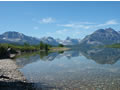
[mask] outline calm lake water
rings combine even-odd
[[[42,90],[120,90],[120,49],[104,48],[97,48],[81,49],[77,48],[79,49],[68,50],[70,51],[58,52],[49,53],[45,52],[41,52],[36,54],[36,53],[25,55],[22,56],[17,58],[16,61],[17,65],[19,65],[20,69],[20,70],[25,76],[29,82],[32,82],[36,84],[34,86],[39,90],[41,86],[42,88]]]

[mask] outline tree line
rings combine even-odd
[[[46,44],[42,42],[39,43],[41,44],[35,45],[30,45],[29,43],[25,43],[22,45],[16,44],[12,44],[4,43],[0,44],[0,57],[3,56],[1,57],[5,56],[6,58],[7,54],[8,56],[10,52],[10,54],[14,53],[12,54],[20,52],[26,52],[39,51],[39,50],[42,51],[46,51],[50,50],[50,48],[54,47],[54,46],[47,44]],[[65,46],[61,44],[59,45],[57,46],[59,47],[63,47]]]

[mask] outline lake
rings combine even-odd
[[[78,48],[76,49],[72,49],[68,51],[60,52],[51,52],[53,53],[43,52],[35,53],[21,56],[17,58],[16,57],[16,62],[19,67],[20,67],[20,71],[22,72],[29,82],[30,82],[34,83],[34,87],[39,90],[40,89],[42,88],[42,90],[120,90],[120,49],[106,48],[92,48],[86,49],[88,48],[82,49]]]

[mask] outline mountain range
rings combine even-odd
[[[36,44],[35,45],[40,43],[41,40],[42,42],[47,44],[56,46],[60,44],[67,45],[74,45],[79,44],[79,39],[73,39],[68,37],[67,39],[66,37],[66,40],[55,39],[52,37],[47,37],[37,38],[25,35],[21,33],[13,31],[8,31],[10,32],[6,32],[0,35],[0,43],[13,43],[20,44],[24,44],[25,42],[31,44],[32,45]]]
[[[120,43],[120,33],[119,31],[115,31],[115,30],[111,28],[106,28],[108,29],[99,29],[92,33],[93,34],[88,35],[84,38],[82,40],[78,39],[74,39],[69,37],[68,36],[65,40],[55,39],[52,37],[45,37],[39,38],[28,36],[18,32],[12,31],[6,32],[0,35],[0,43],[11,43],[24,44],[25,42],[33,45],[34,44],[39,44],[41,40],[44,43],[56,46],[60,44],[67,45],[84,45],[82,46],[90,45],[88,46],[93,45],[107,45],[115,43]]]

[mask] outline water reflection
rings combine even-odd
[[[69,59],[83,55],[84,56],[88,59],[93,60],[97,63],[100,64],[115,64],[120,58],[120,49],[110,48],[93,48],[85,49],[81,48],[83,49],[72,50],[59,52],[51,52],[53,53],[47,52],[40,52],[29,54],[25,54],[20,57],[17,58],[16,61],[18,65],[26,66],[24,65],[29,64],[35,62],[39,60],[48,61],[52,61],[56,59],[61,59],[59,58],[66,57],[68,59]]]
[[[50,61],[54,60],[55,58],[59,58],[57,59],[64,57],[68,57],[66,58],[70,59],[74,57],[77,57],[82,55],[89,59],[94,60],[96,63],[101,64],[113,64],[117,62],[120,58],[120,49],[112,48],[91,48],[87,49],[80,49],[76,50],[66,51],[65,52],[61,54],[57,52],[51,53],[47,56],[43,56],[45,57],[41,59]]]
[[[120,56],[120,49],[104,48],[78,48],[72,50],[61,52],[51,52],[53,53],[47,52],[40,52],[32,55],[28,55],[20,57],[16,59],[16,63],[20,66],[21,66],[21,69],[20,69],[26,77],[30,82],[34,82],[37,88],[42,87],[39,85],[41,85],[45,86],[43,90],[49,90],[49,88],[46,89],[46,87],[55,88],[57,88],[57,90],[120,90],[120,64],[119,60]]]
[[[120,58],[120,49],[114,48],[91,48],[84,50],[85,49],[80,50],[81,54],[88,58],[89,59],[94,60],[96,63],[101,64],[113,64],[117,62]]]

